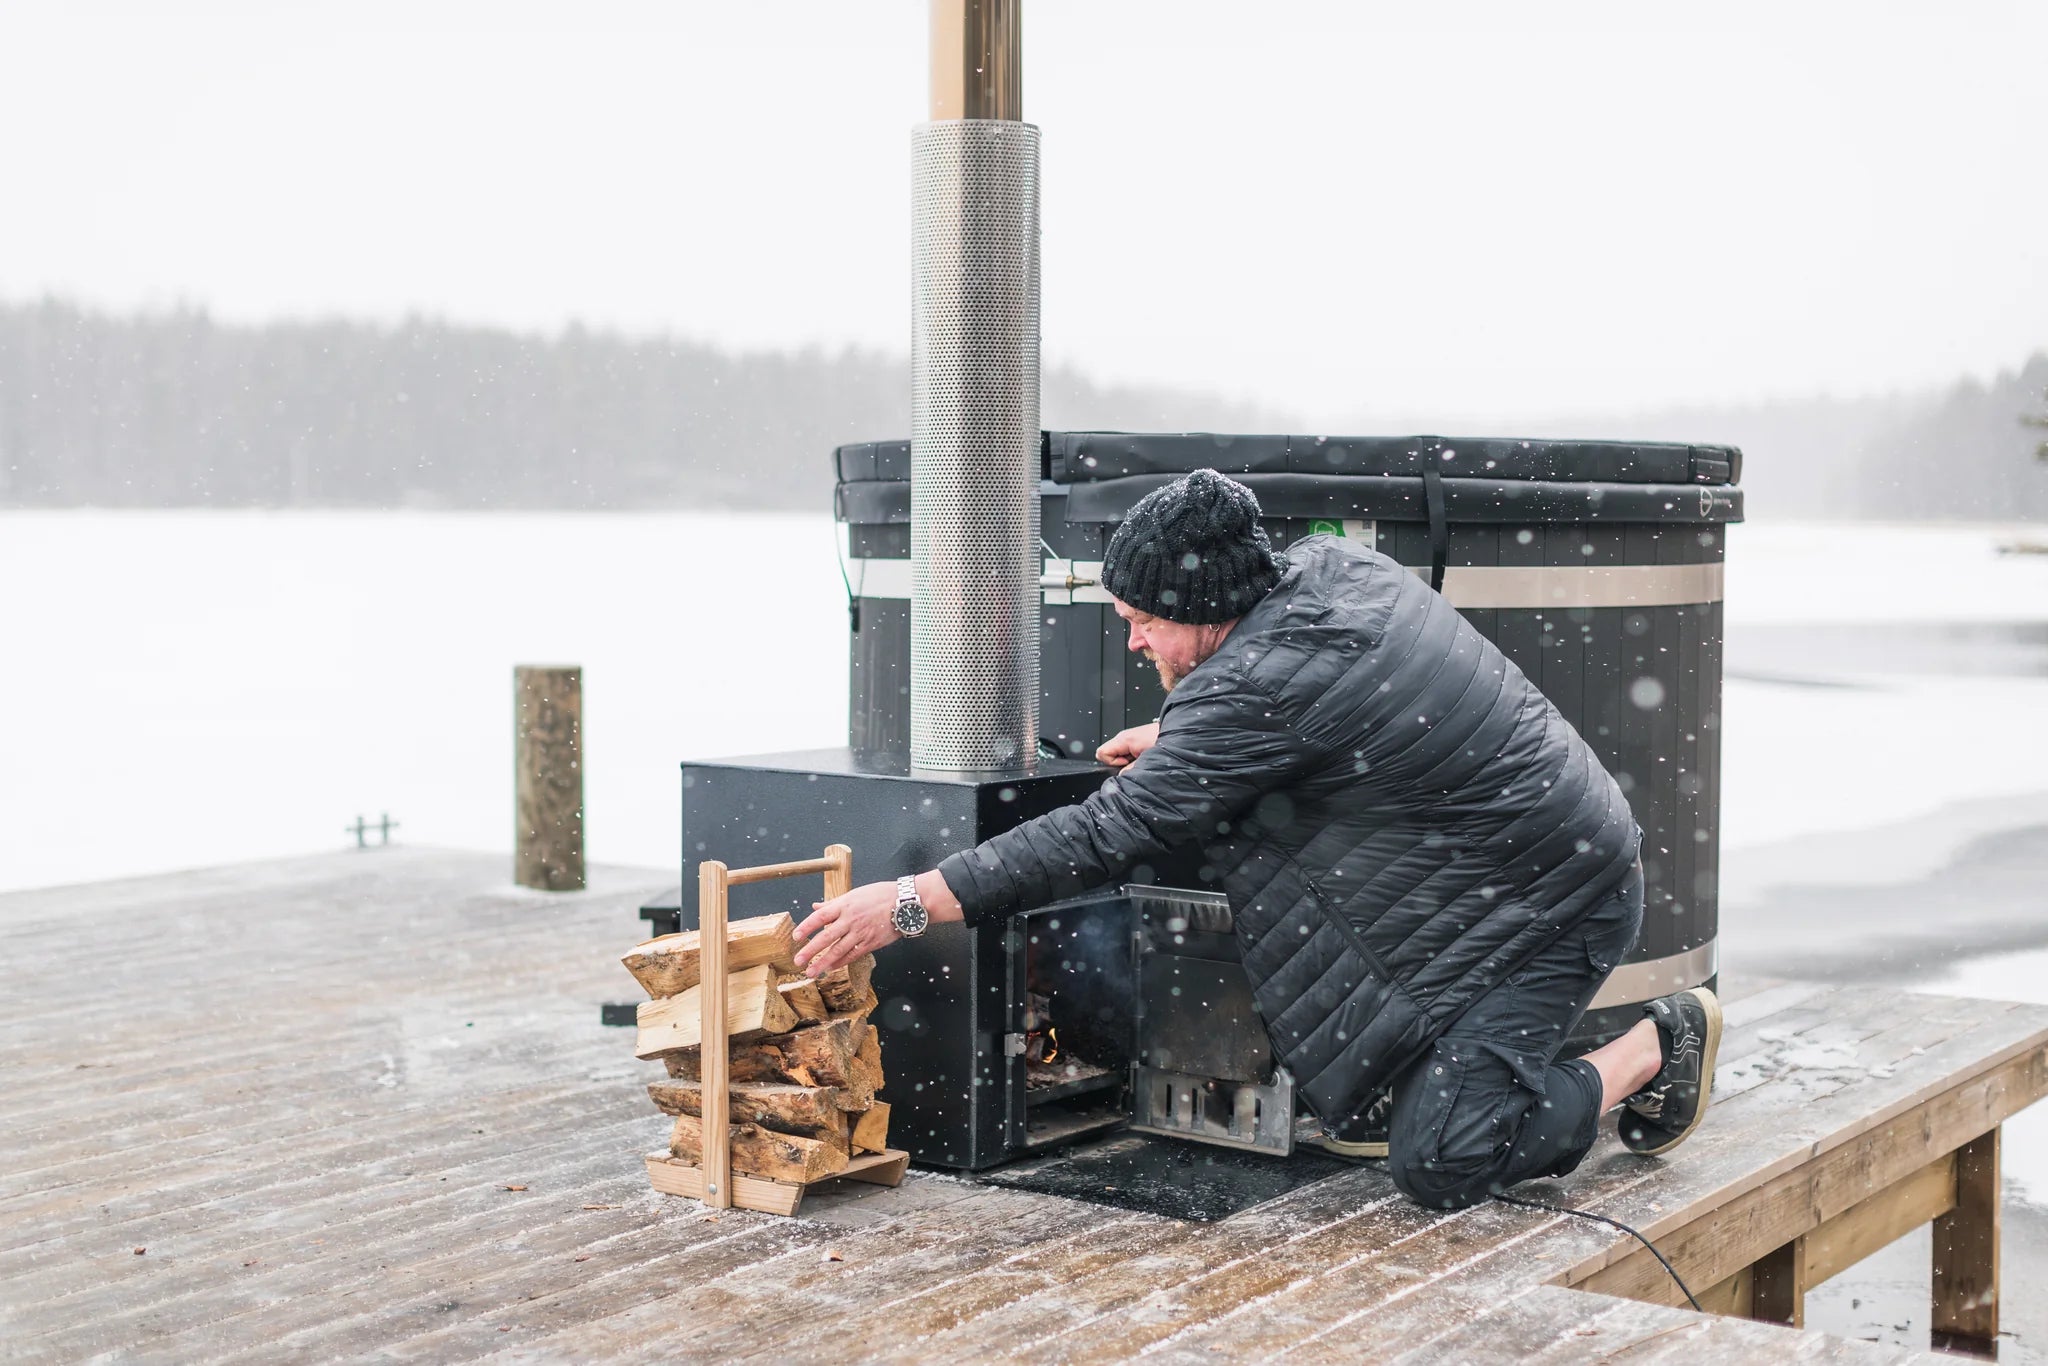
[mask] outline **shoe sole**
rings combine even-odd
[[[1385,1159],[1389,1152],[1389,1144],[1385,1142],[1345,1142],[1325,1137],[1317,1141],[1323,1149],[1336,1156],[1355,1159]]]
[[[1640,1155],[1654,1156],[1666,1153],[1680,1144],[1698,1128],[1710,1107],[1712,1088],[1723,1024],[1723,1014],[1717,997],[1709,988],[1697,987],[1686,993],[1696,996],[1702,1004],[1707,1022],[1707,1035],[1702,1058],[1702,1088],[1699,1102],[1692,1120],[1686,1128],[1658,1147],[1632,1150]]]

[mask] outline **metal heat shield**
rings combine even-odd
[[[1039,274],[1038,129],[1007,120],[957,120],[922,124],[915,133],[910,739],[911,761],[922,768],[985,771],[1031,766],[1037,759],[1039,684]]]

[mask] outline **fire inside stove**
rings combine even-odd
[[[1034,1102],[1087,1090],[1104,1089],[1123,1082],[1120,1069],[1081,1057],[1073,1049],[1061,1050],[1058,1026],[1052,1022],[1050,997],[1033,991],[1027,995],[1026,1068],[1027,1099]]]
[[[1122,903],[1060,907],[1026,920],[1023,1069],[1027,1143],[1037,1147],[1121,1122],[1128,1115],[1127,1091],[1134,1052],[1135,1024],[1131,994],[1133,947],[1130,912]]]

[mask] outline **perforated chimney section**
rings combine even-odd
[[[921,125],[915,132],[914,294],[911,525],[911,760],[919,767],[972,771],[1029,767],[1036,757],[1039,686],[1039,132],[1035,126],[1006,120],[955,120]]]

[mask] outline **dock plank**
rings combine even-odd
[[[1393,1359],[1397,1366],[1421,1366],[1453,1360],[1468,1366],[1576,1366],[1589,1361],[1681,1361],[1700,1366],[1718,1361],[1792,1361],[1867,1366],[1914,1362],[1933,1363],[1950,1359],[1889,1345],[1832,1339],[1744,1319],[1711,1318],[1623,1299],[1582,1295],[1552,1287],[1539,1287],[1473,1317],[1443,1335],[1415,1345]]]
[[[1373,1165],[1327,1177],[1217,1223],[1199,1224],[916,1172],[902,1186],[817,1193],[796,1220],[700,1207],[651,1193],[638,1155],[659,1145],[666,1123],[646,1102],[628,1031],[599,1028],[596,1005],[637,991],[616,959],[640,934],[635,907],[674,876],[596,867],[590,891],[552,897],[509,887],[504,858],[395,848],[0,896],[10,955],[0,965],[0,1143],[0,1331],[12,1359],[235,1360],[792,1360],[829,1352],[848,1361],[1193,1360],[1571,1360],[1625,1352],[1630,1360],[1907,1361],[1913,1354],[1546,1285],[1601,1274],[1630,1279],[1633,1242],[1568,1216],[1490,1205],[1454,1214],[1409,1206]],[[1576,1174],[1526,1190],[1677,1233],[1706,1201],[1747,1198],[1781,1210],[1772,1182],[1811,1170],[1938,1094],[1969,1128],[2047,1086],[2048,1010],[1795,983],[1732,984],[1715,1115],[1672,1160],[1645,1161],[1605,1139]],[[150,952],[92,957],[89,947],[128,927],[146,927]],[[97,1012],[81,1002],[146,1000],[146,1018]]]

